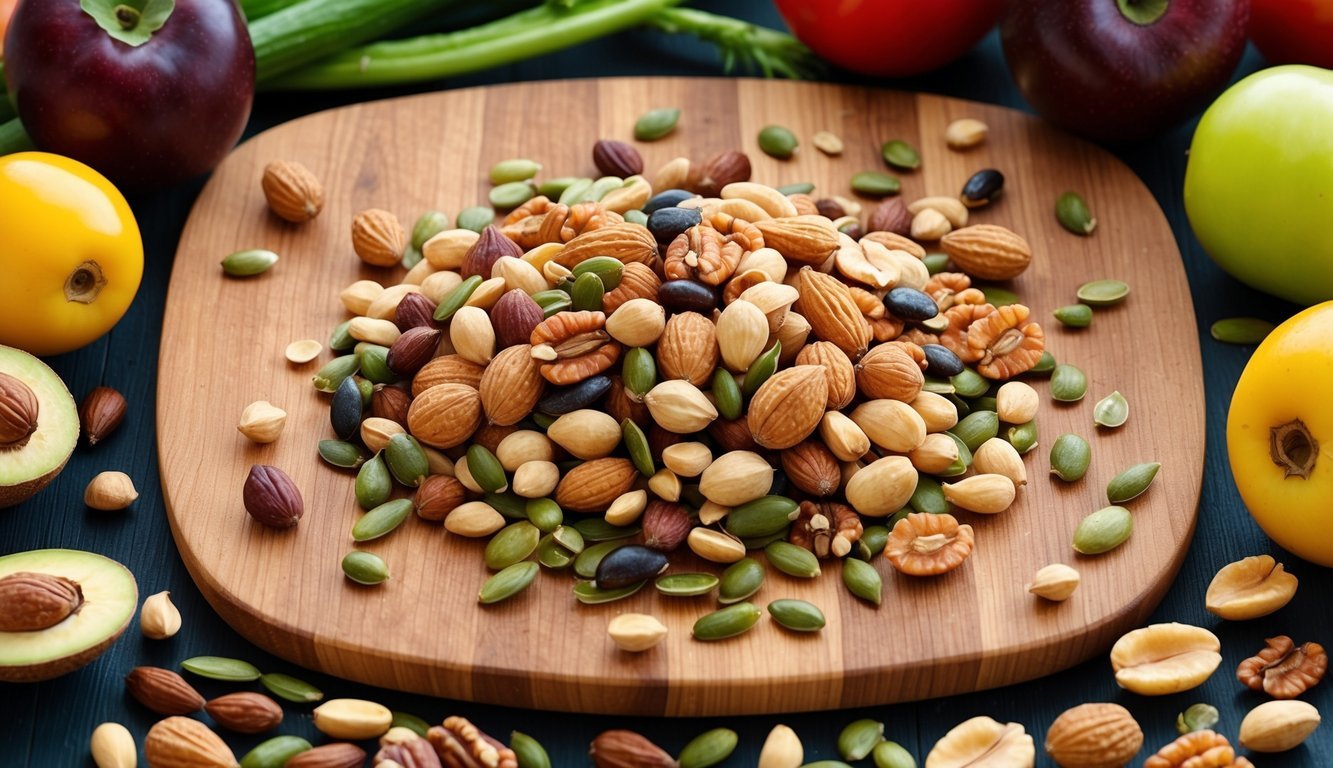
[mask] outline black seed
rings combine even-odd
[[[769,495],[786,496],[789,485],[789,480],[784,470],[777,467],[774,471],[772,481],[768,493]]]
[[[917,322],[929,320],[938,314],[938,308],[934,300],[928,295],[921,291],[907,287],[895,287],[884,297],[884,303],[887,309],[898,318],[908,321]]]
[[[332,398],[330,408],[330,420],[335,433],[340,440],[348,440],[358,432],[363,414],[363,401],[360,389],[354,377],[348,376],[339,386]]]
[[[595,584],[600,589],[612,589],[625,587],[645,581],[665,571],[669,564],[666,554],[640,545],[628,545],[616,549],[604,556],[596,569]]]
[[[962,190],[961,199],[967,207],[978,207],[986,205],[996,200],[1003,194],[1004,177],[1002,173],[994,169],[983,169],[972,176],[965,184]]]
[[[612,381],[606,376],[597,374],[576,384],[557,389],[544,397],[537,403],[537,412],[555,416],[586,408],[590,406],[609,391]]]
[[[958,356],[946,347],[936,344],[927,344],[922,346],[927,362],[927,374],[936,377],[950,377],[961,373],[964,368],[964,364]]]
[[[669,244],[679,235],[691,227],[700,224],[702,220],[701,212],[697,209],[673,207],[666,207],[654,211],[648,218],[647,227],[659,244],[664,246]]]
[[[711,288],[701,283],[689,280],[670,280],[661,285],[658,295],[659,303],[673,312],[688,311],[695,311],[710,317],[716,304],[716,296]]]
[[[650,215],[659,209],[677,206],[680,202],[695,197],[694,193],[680,189],[669,189],[655,195],[641,208],[644,213]]]

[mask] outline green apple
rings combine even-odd
[[[1333,71],[1292,64],[1260,71],[1237,83],[1221,95],[1205,113],[1192,140],[1184,185],[1185,209],[1196,236],[1213,259],[1230,274],[1254,288],[1306,305],[1333,299],[1333,237],[1329,226],[1333,219]]]

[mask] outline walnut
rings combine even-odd
[[[578,235],[604,226],[623,223],[622,215],[606,209],[600,202],[589,201],[569,206],[553,202],[539,195],[512,212],[505,218],[501,231],[527,251],[545,243],[566,243]]]
[[[1293,699],[1318,683],[1326,672],[1328,661],[1324,648],[1318,643],[1309,642],[1297,647],[1290,637],[1284,635],[1267,639],[1267,647],[1254,656],[1241,662],[1237,670],[1237,679],[1252,690],[1265,692],[1277,699]]]
[[[967,345],[974,355],[978,373],[989,379],[1009,379],[1032,368],[1040,360],[1044,347],[1044,333],[1039,324],[1027,322],[1031,310],[1020,303],[1000,308],[971,324],[966,333]]]
[[[667,249],[664,262],[664,274],[669,279],[696,279],[708,285],[720,285],[733,275],[745,251],[737,242],[729,242],[713,227],[701,224],[689,228],[674,239]]]
[[[881,343],[898,338],[903,332],[905,323],[889,314],[880,297],[870,291],[854,286],[848,286],[854,301],[871,327],[873,337],[876,343]]]
[[[1144,768],[1255,768],[1246,758],[1236,756],[1233,748],[1225,737],[1210,730],[1201,730],[1186,734],[1167,745],[1145,761]]]
[[[445,719],[442,726],[432,726],[428,732],[428,739],[435,749],[445,768],[518,768],[518,761],[514,752],[497,740],[480,731],[469,721],[461,717],[452,716]]]
[[[620,358],[621,346],[612,340],[605,328],[605,313],[598,311],[565,311],[546,319],[534,329],[530,338],[533,358],[543,361],[539,373],[548,381],[559,386],[573,384],[609,369]]]
[[[894,340],[902,342],[909,342],[921,346],[929,344],[940,344],[941,340],[939,335],[924,331],[918,328],[911,328],[906,330]]]
[[[424,738],[416,738],[389,744],[381,740],[382,748],[374,755],[373,764],[378,768],[388,765],[397,765],[403,768],[442,768],[441,761],[432,744]]]
[[[968,338],[969,329],[976,322],[992,314],[997,310],[989,303],[978,305],[967,304],[963,305],[955,304],[943,313],[948,326],[939,336],[939,343],[949,349],[965,363],[973,363],[978,361],[984,353],[983,350],[974,349],[969,345]]]
[[[743,251],[754,251],[765,247],[763,234],[754,224],[744,219],[738,218],[724,212],[717,211],[706,217],[705,222],[724,237],[725,241],[729,243],[737,243]]]
[[[859,515],[849,506],[835,502],[816,502],[805,501],[800,504],[799,515],[789,534],[789,542],[811,551],[822,559],[847,556],[853,544],[860,540],[863,528]]]
[[[971,279],[968,275],[958,272],[940,272],[930,278],[922,290],[936,302],[940,312],[944,312],[957,303],[954,298],[958,293],[969,289],[971,285]]]
[[[884,553],[896,570],[909,575],[920,576],[943,574],[961,565],[970,555],[974,546],[974,535],[971,525],[960,525],[952,515],[910,513],[893,527]]]

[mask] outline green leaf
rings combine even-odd
[[[81,0],[80,7],[95,20],[97,24],[113,38],[128,45],[137,47],[147,42],[157,30],[162,28],[174,10],[174,0],[94,0]]]

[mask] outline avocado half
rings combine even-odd
[[[0,508],[13,506],[25,501],[50,483],[61,472],[76,446],[79,434],[79,420],[75,401],[59,376],[39,359],[21,350],[0,345],[0,373],[7,374],[28,387],[36,397],[38,408],[36,429],[23,444],[16,446],[0,446]]]
[[[43,574],[65,578],[76,585],[80,598],[73,612],[47,628],[22,631],[0,631],[0,682],[27,682],[51,679],[76,670],[100,656],[126,629],[136,610],[138,593],[135,578],[125,566],[104,556],[79,550],[46,549],[23,552],[0,557],[0,611],[12,616],[20,599],[18,590],[6,589],[4,580],[17,574]]]

